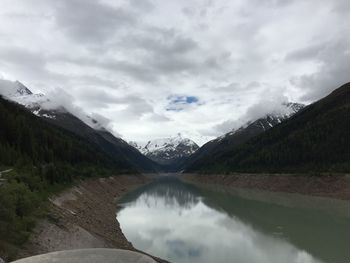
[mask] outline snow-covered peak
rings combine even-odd
[[[69,113],[73,115],[81,120],[86,124],[92,128],[98,130],[108,130],[105,125],[106,121],[98,115],[91,116],[87,115],[84,111],[79,108],[72,105],[64,105],[59,102],[52,99],[53,95],[49,97],[44,94],[40,93],[36,94],[32,93],[28,88],[18,81],[12,81],[0,79],[0,94],[6,98],[22,105],[32,111],[32,113],[40,117],[52,119],[56,119],[57,114],[65,113]],[[96,120],[98,116],[101,121]]]
[[[174,159],[188,156],[195,152],[199,147],[195,142],[187,138],[184,138],[180,133],[176,136],[152,140],[145,142],[130,142],[129,144],[134,147],[138,149],[140,152],[154,160],[158,161],[165,160],[174,160]]]
[[[11,97],[10,98],[18,103],[23,105],[28,108],[35,108],[39,107],[40,108],[45,107],[45,105],[50,103],[50,101],[44,94],[40,93],[38,94],[28,94],[19,96]]]
[[[164,151],[169,148],[175,148],[181,144],[188,146],[194,145],[195,143],[189,139],[185,138],[183,138],[181,134],[177,134],[177,136],[166,138],[157,139],[149,141],[145,144],[144,145],[144,151],[152,152],[157,150],[160,151]]]
[[[266,115],[269,116],[273,118],[283,118],[285,119],[290,117],[305,107],[305,105],[303,104],[298,103],[286,102],[287,103],[282,103],[281,107],[277,110],[276,110],[269,114]]]
[[[10,100],[14,101],[28,108],[33,109],[35,108],[36,111],[44,104],[49,101],[45,96],[44,94],[34,94],[25,86],[20,82],[18,81],[10,81],[8,80],[0,79],[0,94],[6,98]]]
[[[51,110],[51,104],[49,99],[45,95],[41,93],[37,94],[32,93],[28,88],[18,81],[12,81],[0,79],[0,94],[6,98],[22,105],[31,110],[36,116],[54,119],[56,115],[48,112]],[[53,109],[57,111],[57,108]]]
[[[237,129],[233,129],[229,132],[211,141],[220,141],[225,138],[233,135],[239,132],[241,132],[250,127],[258,130],[265,131],[271,128],[285,120],[291,117],[306,106],[303,104],[297,103],[293,103],[287,102],[289,103],[282,103],[280,107],[272,112],[267,114],[259,119],[249,121],[242,125]]]
[[[250,120],[248,121],[237,130],[242,129],[243,129],[247,127],[253,123],[263,123],[268,126],[271,127],[289,118],[305,107],[305,104],[287,102],[286,103],[282,103],[279,107],[277,107],[269,113],[268,113],[261,117],[256,120]],[[235,132],[234,130],[231,132]]]
[[[4,96],[9,98],[12,97],[17,97],[21,96],[32,95],[33,93],[19,81],[12,81],[1,79],[0,80],[0,94]]]

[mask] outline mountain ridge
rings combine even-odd
[[[186,170],[189,172],[198,171],[215,173],[238,172],[344,172],[350,171],[350,94],[350,83],[346,83],[322,99],[306,107],[285,121],[271,129],[255,137],[251,138],[237,147],[229,146],[210,158],[205,157],[189,165]]]
[[[290,109],[289,111],[285,111],[282,113],[269,113],[265,115],[265,116],[254,121],[247,122],[247,123],[239,128],[208,142],[202,146],[199,150],[189,157],[184,165],[183,169],[194,165],[199,166],[202,159],[205,163],[206,158],[210,156],[214,156],[229,147],[237,147],[252,138],[264,132],[281,123],[291,117],[297,113],[305,107],[305,105],[298,103],[283,103],[283,105]]]
[[[112,158],[113,159],[123,158],[125,162],[132,166],[137,170],[141,172],[154,172],[158,170],[158,167],[156,163],[144,156],[120,138],[116,137],[112,134],[93,118],[89,117],[93,125],[89,125],[81,119],[62,106],[58,105],[55,105],[54,109],[46,109],[44,104],[48,102],[54,103],[41,94],[33,94],[29,89],[19,82],[11,82],[2,80],[0,83],[0,91],[7,93],[6,98],[19,104],[22,105],[35,115],[52,124],[75,134],[89,141]],[[6,86],[4,90],[4,82]],[[95,129],[92,127],[98,127]]]
[[[103,130],[108,128],[105,127],[95,119],[78,108],[74,109],[76,110],[69,109],[65,106],[55,102],[51,97],[49,97],[42,93],[34,93],[28,88],[18,80],[12,81],[0,79],[0,93],[6,98],[10,100],[20,104],[31,110],[34,114],[40,117],[55,119],[57,114],[68,113],[72,114],[79,119],[92,128],[97,130],[101,129]]]

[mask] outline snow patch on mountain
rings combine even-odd
[[[228,136],[231,136],[238,132],[239,132],[245,129],[252,124],[261,126],[261,129],[265,131],[271,128],[285,120],[291,117],[305,107],[305,104],[287,102],[289,103],[283,103],[277,108],[276,108],[271,112],[260,118],[256,120],[249,121],[244,124],[237,129],[233,129],[229,132],[211,141],[220,141]]]
[[[19,103],[27,108],[32,111],[32,113],[40,117],[54,119],[56,118],[57,114],[65,113],[69,113],[73,115],[81,120],[86,124],[96,130],[106,130],[111,132],[115,135],[115,132],[108,129],[109,120],[97,114],[88,115],[80,108],[72,104],[72,100],[69,95],[63,96],[58,96],[57,92],[52,94],[48,96],[42,93],[36,94],[32,93],[25,85],[18,81],[12,81],[0,79],[0,94],[6,98],[12,101]]]
[[[26,87],[21,83],[18,81],[14,81],[14,82],[2,79],[0,79],[0,92],[2,95],[10,98],[11,97],[18,97],[26,95],[32,95],[33,93]]]

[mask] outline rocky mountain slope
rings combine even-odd
[[[260,134],[261,134],[286,120],[304,108],[304,104],[294,103],[284,103],[282,109],[280,113],[279,112],[271,113],[260,119],[246,123],[245,125],[224,135],[205,144],[197,151],[192,155],[188,159],[184,165],[190,169],[193,169],[190,167],[198,167],[201,163],[206,161],[208,157],[209,158],[220,154],[228,149],[233,149],[243,144],[252,138]]]
[[[227,146],[213,155],[200,158],[188,166],[187,171],[198,171],[218,173],[225,172],[312,172],[350,172],[350,82],[334,91],[326,97],[308,106],[287,120],[260,135],[250,139],[238,146],[228,143]]]

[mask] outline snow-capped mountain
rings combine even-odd
[[[221,136],[204,144],[200,149],[190,156],[182,168],[191,166],[194,163],[200,160],[204,160],[210,156],[215,156],[221,154],[226,151],[227,148],[232,149],[241,145],[248,141],[250,139],[263,133],[273,127],[279,124],[285,120],[291,117],[305,107],[305,105],[297,103],[284,103],[280,109],[271,113],[265,115],[265,116],[254,121],[249,121],[244,125],[237,129],[233,129],[232,131]]]
[[[35,94],[29,89],[19,81],[12,81],[0,79],[0,94],[6,98],[10,100],[14,101],[24,106],[33,112],[37,116],[49,119],[56,119],[60,114],[69,113],[73,115],[81,120],[86,124],[92,128],[98,130],[105,130],[106,128],[94,118],[86,114],[81,110],[77,108],[71,109],[57,103],[45,95],[41,93]]]
[[[34,108],[44,104],[49,101],[48,98],[46,98],[44,94],[34,94],[25,86],[20,82],[18,81],[14,81],[14,82],[6,80],[0,79],[0,94],[9,99],[25,106],[28,108]]]
[[[253,129],[263,132],[269,129],[285,120],[289,118],[298,112],[306,106],[304,104],[296,103],[283,103],[281,108],[277,111],[267,114],[263,117],[253,121],[249,121],[238,129],[234,129],[230,132],[223,135],[212,141],[219,141],[225,138],[248,129],[252,130]]]
[[[56,117],[57,111],[64,112],[68,112],[62,107],[55,107],[51,105],[50,100],[43,94],[35,94],[25,86],[21,82],[17,81],[12,82],[12,81],[0,79],[0,94],[6,98],[24,106],[30,110],[37,116],[46,118],[55,119]]]
[[[189,156],[195,152],[199,147],[195,142],[187,138],[183,138],[181,134],[176,135],[178,136],[173,137],[153,140],[143,143],[130,142],[130,146],[131,145],[139,150],[139,151],[152,160],[164,165],[169,165],[180,160]]]
[[[8,80],[0,79],[0,88],[1,94],[7,97],[18,97],[28,95],[32,95],[33,93],[26,87],[21,83],[18,81],[13,82]]]
[[[322,172],[329,171],[336,173],[337,169],[341,172],[349,172],[350,126],[349,108],[350,104],[350,83],[346,83],[325,97],[302,109],[297,113],[265,132],[259,120],[223,139],[215,145],[206,145],[196,152],[196,158],[192,158],[185,168],[185,172],[213,173],[218,174],[239,172],[252,173],[303,173],[314,170]],[[297,104],[293,109],[303,108]],[[272,124],[270,120],[267,121]]]
[[[106,120],[99,116],[97,121],[95,115],[91,116],[86,115],[81,109],[72,107],[68,105],[64,106],[58,102],[60,100],[55,101],[55,97],[49,98],[42,94],[33,94],[31,91],[18,81],[14,82],[0,79],[0,93],[5,99],[13,101],[24,106],[34,114],[40,117],[44,120],[56,126],[75,134],[89,143],[91,147],[100,150],[109,156],[111,160],[123,160],[121,167],[125,163],[129,163],[134,167],[135,171],[146,172],[154,172],[159,169],[158,165],[143,155],[133,147],[120,138],[109,132],[103,124]]]

